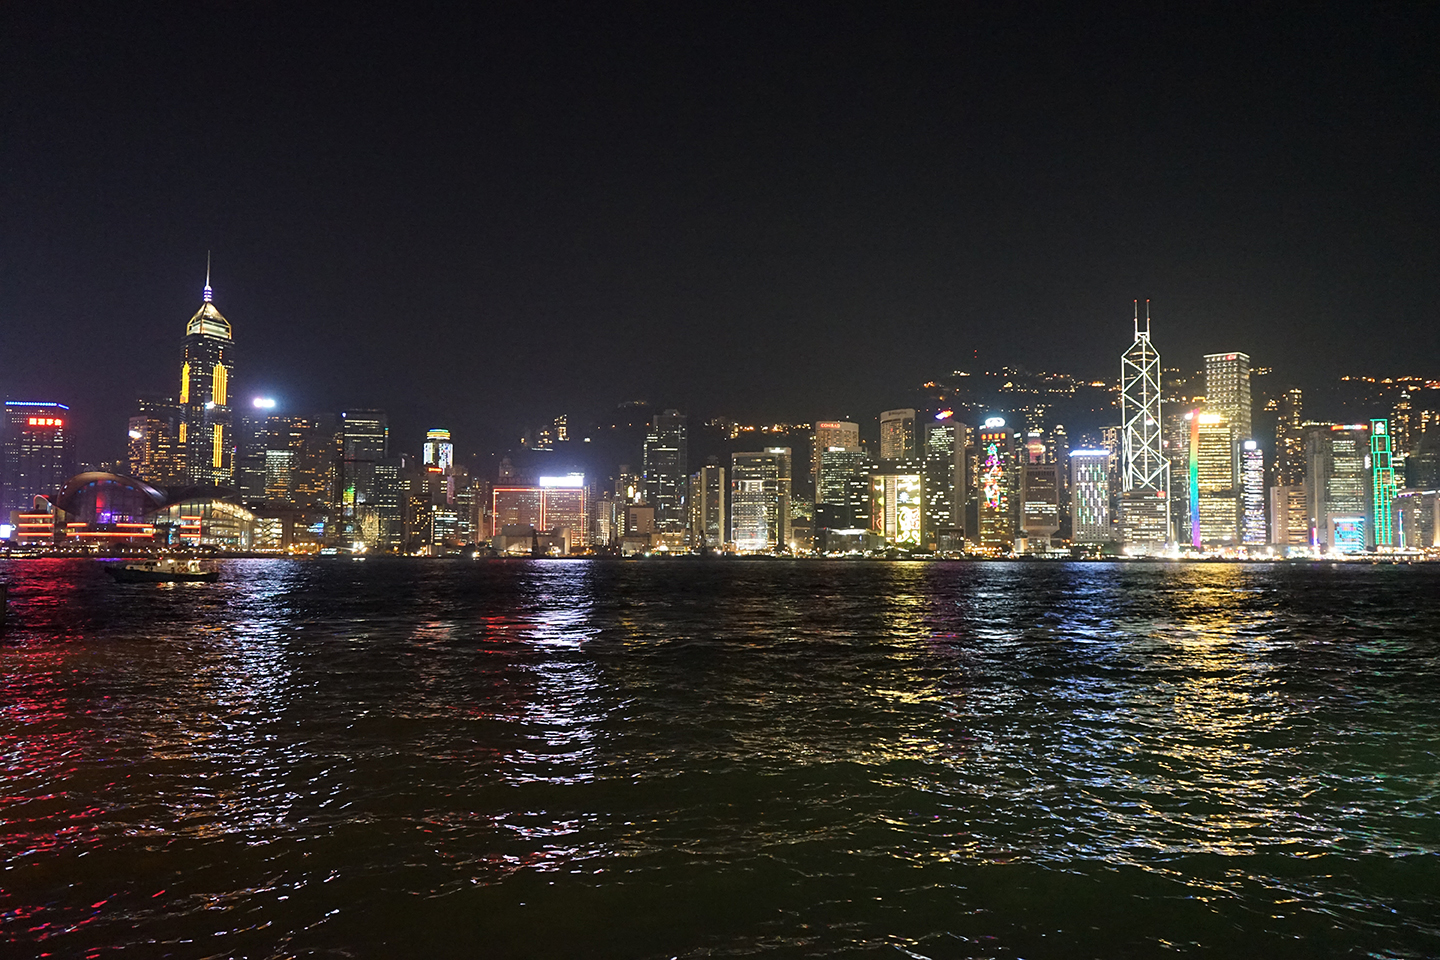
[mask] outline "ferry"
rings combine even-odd
[[[147,558],[121,563],[106,564],[105,569],[118,582],[126,583],[147,582],[213,582],[219,579],[218,570],[204,568],[199,560],[168,557],[156,558]]]

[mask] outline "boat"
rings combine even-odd
[[[219,570],[202,568],[200,560],[170,557],[140,559],[124,563],[106,564],[106,570],[118,582],[126,583],[147,582],[213,582],[219,579]]]

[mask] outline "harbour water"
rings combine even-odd
[[[768,561],[225,561],[219,584],[117,585],[86,560],[0,562],[11,618],[0,643],[0,955],[22,957],[1027,957],[1431,957],[1440,955],[1440,568],[1343,565],[922,563]]]

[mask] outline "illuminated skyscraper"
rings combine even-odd
[[[16,514],[31,511],[34,496],[56,497],[76,471],[73,433],[68,405],[51,402],[6,400],[4,407],[3,438],[3,462],[0,471],[0,524],[11,525],[16,523]]]
[[[1083,449],[1072,451],[1069,458],[1070,468],[1071,496],[1072,544],[1099,544],[1114,540],[1111,530],[1109,477],[1111,454],[1107,449]]]
[[[450,471],[453,467],[454,461],[454,447],[449,429],[436,428],[428,430],[423,448],[422,460],[426,467],[438,467],[441,473]]]
[[[870,519],[870,485],[868,475],[871,458],[860,448],[831,447],[821,452],[821,487],[817,490],[815,520],[817,527],[831,530],[868,528]]]
[[[1266,544],[1267,538],[1263,452],[1255,440],[1249,439],[1242,442],[1241,457],[1242,461],[1241,472],[1241,540],[1246,545]]]
[[[182,420],[182,408],[171,399],[152,397],[142,397],[137,400],[133,415],[128,420],[127,438],[128,468],[131,476],[159,486],[177,485],[183,482],[184,466],[177,447],[180,424]]]
[[[1290,388],[1279,397],[1277,405],[1275,481],[1277,485],[1298,485],[1303,481],[1305,473],[1303,424],[1303,396],[1300,388]]]
[[[341,543],[363,542],[372,548],[384,548],[399,538],[400,512],[398,499],[388,483],[389,473],[384,471],[377,483],[377,466],[388,459],[388,418],[383,410],[353,409],[340,414],[339,456],[336,465],[338,493],[337,502],[340,513]]]
[[[655,510],[656,529],[663,534],[684,531],[686,524],[685,500],[688,482],[688,451],[687,418],[673,408],[653,416],[644,444],[643,485],[645,499]]]
[[[832,448],[860,450],[859,427],[857,423],[842,421],[817,421],[815,427],[812,442],[811,478],[814,486],[816,501],[820,502],[820,491],[823,485],[822,474],[821,453]]]
[[[1125,546],[1142,551],[1161,550],[1171,539],[1169,465],[1164,455],[1160,357],[1150,340],[1150,322],[1147,300],[1147,315],[1144,331],[1140,329],[1137,301],[1134,330],[1134,342],[1121,358],[1121,428],[1122,482],[1121,505],[1122,538]]]
[[[884,462],[870,473],[871,495],[870,515],[872,532],[881,538],[887,546],[918,549],[922,546],[923,506],[923,484],[918,462],[913,461]]]
[[[1277,485],[1270,488],[1270,542],[1278,547],[1291,548],[1304,548],[1310,546],[1310,533],[1306,497],[1306,488],[1304,484]]]
[[[1392,549],[1396,544],[1393,516],[1393,504],[1396,494],[1396,484],[1392,460],[1391,442],[1387,419],[1371,419],[1370,441],[1370,466],[1372,487],[1371,491],[1373,544],[1382,549]]]
[[[1337,424],[1310,428],[1306,432],[1307,489],[1313,544],[1332,552],[1356,552],[1372,542],[1368,528],[1371,507],[1372,479],[1367,468],[1370,449],[1370,427],[1365,424]]]
[[[785,549],[789,540],[789,505],[791,474],[791,448],[768,448],[759,452],[737,452],[732,455],[730,502],[731,541],[736,550],[743,552],[768,552]]]
[[[1025,462],[1020,469],[1020,529],[1029,542],[1029,549],[1033,551],[1038,547],[1048,547],[1054,534],[1058,532],[1060,526],[1059,513],[1060,483],[1058,464],[1042,462]]]
[[[955,419],[948,409],[937,414],[934,421],[926,424],[923,452],[924,490],[925,499],[924,536],[927,548],[948,551],[958,551],[964,548],[966,502],[969,488],[966,471],[970,427]]]
[[[883,411],[880,417],[880,460],[904,460],[913,459],[916,455],[916,421],[917,411],[911,408]]]
[[[233,458],[235,441],[230,401],[231,382],[234,375],[231,325],[215,307],[207,264],[207,275],[200,308],[186,326],[178,399],[182,412],[177,445],[183,459],[185,480],[194,485],[226,486],[233,482]]]
[[[719,549],[724,546],[726,535],[726,495],[728,491],[725,468],[713,462],[703,466],[691,476],[688,503],[691,542],[694,546],[709,549]]]
[[[1252,438],[1251,376],[1249,355],[1242,353],[1232,352],[1205,355],[1205,400],[1207,410],[1225,415],[1237,442]]]
[[[1234,481],[1238,472],[1235,465],[1236,453],[1233,430],[1223,414],[1196,410],[1190,415],[1189,470],[1191,545],[1198,550],[1205,546],[1231,546],[1239,543],[1239,492]]]
[[[983,550],[1008,553],[1013,547],[1016,525],[1014,513],[1015,459],[1013,435],[1002,417],[990,417],[984,421],[977,434],[978,466],[976,478],[978,503],[979,543]]]

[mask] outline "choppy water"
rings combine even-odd
[[[91,957],[688,957],[742,955],[954,958],[1440,956],[1440,569],[1303,566],[768,562],[298,562],[228,561],[220,585],[114,585],[92,564],[68,560],[0,563],[11,588],[11,624],[0,642],[0,955]]]

